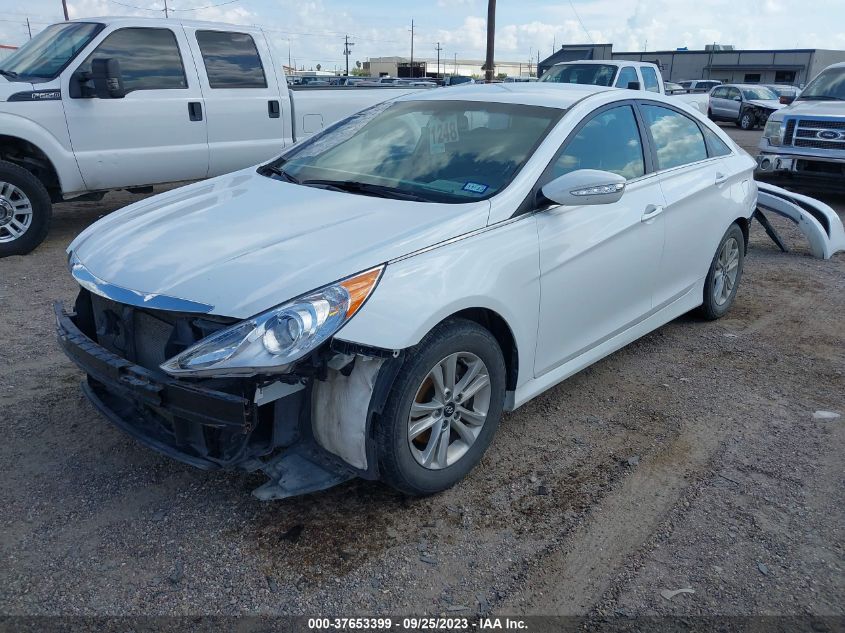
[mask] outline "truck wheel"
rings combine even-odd
[[[750,110],[746,110],[741,113],[737,124],[741,129],[746,130],[750,130],[754,128],[756,123],[756,118]]]
[[[474,322],[455,318],[442,324],[431,332],[407,355],[394,383],[378,424],[376,438],[382,480],[399,491],[412,495],[428,495],[445,490],[459,481],[478,463],[492,440],[502,415],[506,388],[506,368],[498,342],[489,331]]]
[[[0,160],[0,258],[12,255],[24,255],[36,248],[45,238],[49,227],[52,209],[49,195],[42,183],[30,172],[10,162]]]

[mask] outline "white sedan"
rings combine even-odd
[[[56,307],[59,340],[68,355],[88,374],[84,391],[103,414],[151,448],[201,468],[263,471],[270,480],[254,493],[266,500],[322,489],[354,476],[379,479],[408,494],[426,495],[451,487],[480,462],[504,414],[628,343],[696,307],[707,320],[722,317],[734,302],[743,268],[750,219],[756,205],[755,162],[702,114],[658,94],[586,86],[525,83],[469,86],[410,95],[366,110],[289,149],[274,161],[152,197],[103,218],[83,232],[68,248],[71,272],[82,287],[73,312]]]

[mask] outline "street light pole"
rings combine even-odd
[[[410,32],[411,34],[411,43],[410,66],[410,77],[414,79],[414,28],[415,30],[414,24],[414,20],[412,19]]]
[[[496,0],[488,0],[487,33],[486,61],[485,64],[485,79],[487,83],[492,82],[494,75],[494,50],[495,22]]]
[[[442,49],[439,42],[437,42],[436,50],[437,52],[437,77],[439,80],[440,76],[440,53]]]
[[[67,6],[67,2],[66,0],[62,0],[63,12],[64,16],[64,20],[68,22],[69,18]]]

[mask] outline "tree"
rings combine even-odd
[[[321,70],[321,64],[317,64],[316,66],[316,70],[319,71]]]

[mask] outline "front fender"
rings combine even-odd
[[[507,323],[516,342],[519,367],[527,369],[518,376],[518,385],[533,377],[534,358],[540,293],[537,224],[533,215],[525,215],[513,220],[497,224],[471,235],[389,263],[373,295],[355,316],[337,335],[337,339],[361,345],[394,350],[400,350],[414,346],[441,321],[465,309],[480,308],[494,311]]]
[[[0,135],[8,136],[20,139],[34,145],[44,153],[54,167],[63,193],[80,192],[87,190],[71,147],[63,110],[59,101],[49,102],[41,103],[25,102],[1,105],[6,106],[16,106],[33,110],[40,108],[53,108],[57,103],[59,107],[55,112],[48,113],[52,123],[50,127],[60,132],[59,136],[26,116],[13,112],[0,112]]]

